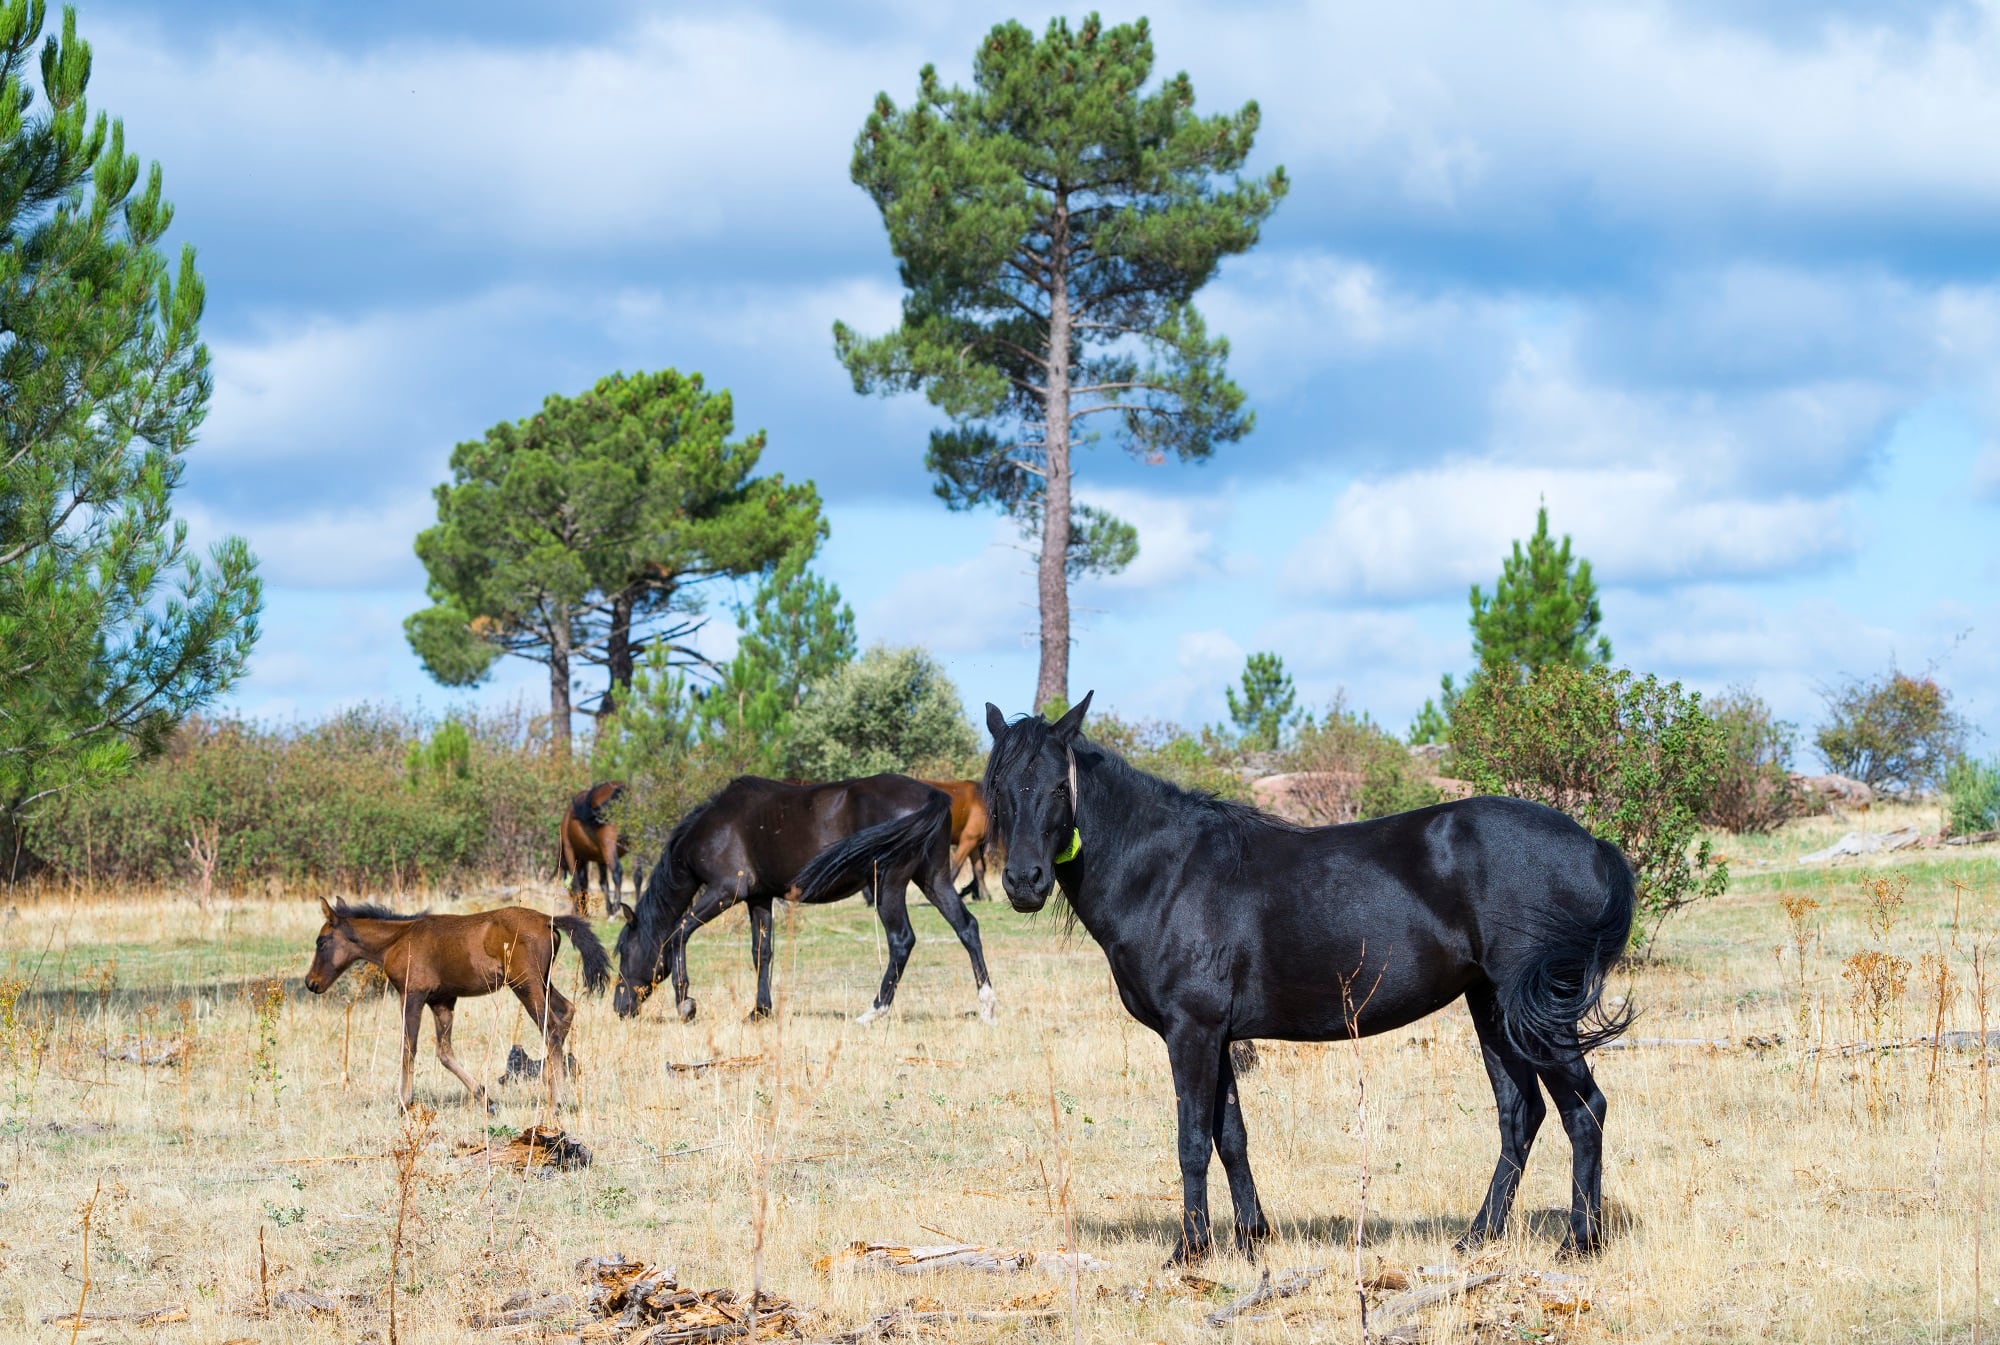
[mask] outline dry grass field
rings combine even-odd
[[[1993,848],[1931,851],[1807,870],[1788,861],[1844,829],[1823,821],[1726,847],[1740,863],[1731,896],[1668,927],[1652,960],[1615,977],[1644,1010],[1631,1047],[1596,1057],[1610,1108],[1606,1185],[1614,1231],[1600,1260],[1557,1264],[1570,1155],[1552,1116],[1529,1169],[1513,1234],[1473,1260],[1452,1252],[1497,1154],[1491,1098],[1462,1009],[1361,1046],[1268,1047],[1243,1086],[1255,1167],[1277,1232],[1269,1267],[1334,1267],[1308,1290],[1216,1328],[1204,1316],[1256,1284],[1260,1268],[1222,1252],[1190,1283],[1160,1271],[1178,1212],[1172,1097],[1162,1045],[1118,1008],[1102,956],[1086,937],[990,903],[977,907],[1001,1003],[996,1027],[978,1022],[966,958],[929,909],[894,1015],[859,1028],[884,955],[874,916],[857,902],[779,916],[777,1021],[745,1023],[753,986],[740,913],[700,935],[690,958],[700,1019],[677,1025],[662,994],[631,1024],[587,1000],[573,1034],[578,1106],[557,1121],[596,1154],[588,1169],[528,1177],[457,1153],[545,1118],[534,1086],[497,1087],[498,1115],[477,1113],[423,1044],[417,1099],[435,1110],[434,1137],[410,1152],[394,1097],[398,1008],[345,982],[320,1000],[300,988],[318,918],[312,896],[222,902],[207,916],[172,895],[45,893],[0,913],[0,1339],[46,1341],[386,1341],[392,1254],[400,1341],[572,1338],[584,1322],[576,1261],[611,1252],[676,1268],[683,1287],[751,1290],[758,1258],[767,1290],[812,1307],[805,1335],[833,1339],[902,1304],[1013,1315],[901,1328],[951,1340],[1359,1340],[1352,1229],[1367,1177],[1362,1272],[1412,1278],[1440,1265],[1507,1272],[1479,1289],[1382,1324],[1396,1287],[1370,1292],[1378,1327],[1410,1340],[1960,1340],[1972,1335],[1986,1128],[1978,1051],[1814,1049],[1914,1037],[1938,1022],[1936,960],[1956,978],[1941,1009],[1946,1028],[1978,1028],[1974,957],[2000,929],[2000,867]],[[814,1261],[854,1240],[1058,1250],[1071,1241],[1109,1267],[1082,1274],[815,1270]],[[458,1055],[491,1085],[515,1041],[540,1046],[511,995],[460,1003]],[[577,1309],[527,1326],[474,1328],[524,1290],[572,1296]],[[1549,1307],[1520,1271],[1582,1275],[1586,1311]],[[135,1038],[184,1044],[179,1065],[113,1059]],[[1991,1242],[1982,1286],[1988,1330],[2000,1315]],[[1981,957],[1993,1025],[2000,1029],[2000,966]],[[278,1306],[286,1290],[315,1291],[334,1313]],[[1870,927],[1869,880],[1901,905]],[[1661,1038],[1726,1040],[1724,1048],[1646,1044]],[[558,984],[576,986],[578,962],[564,949]],[[1877,813],[1852,825],[1884,830],[1905,819]],[[755,1058],[695,1073],[668,1065]],[[1219,1218],[1228,1200],[1219,1165],[1212,1179]]]

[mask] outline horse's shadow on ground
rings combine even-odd
[[[1399,1239],[1449,1245],[1466,1232],[1471,1220],[1471,1212],[1462,1215],[1442,1214],[1403,1219],[1368,1216],[1362,1245],[1373,1246]],[[1112,1243],[1172,1244],[1181,1232],[1179,1217],[1134,1212],[1114,1219],[1078,1215],[1078,1231]],[[1353,1246],[1354,1220],[1350,1215],[1311,1215],[1297,1218],[1272,1218],[1273,1241],[1278,1244]],[[1558,1244],[1568,1235],[1570,1210],[1554,1207],[1516,1211],[1509,1236]],[[1617,1201],[1606,1199],[1603,1214],[1606,1237],[1617,1239],[1638,1226],[1633,1210]],[[1226,1244],[1232,1235],[1227,1206],[1210,1210],[1218,1245]]]

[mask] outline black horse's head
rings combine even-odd
[[[1018,911],[1035,912],[1045,906],[1056,879],[1057,866],[1076,857],[1078,832],[1074,750],[1094,691],[1051,725],[1037,715],[1008,723],[995,705],[987,704],[987,721],[993,740],[984,786],[995,835],[1006,857],[1001,881],[1011,903]]]
[[[642,929],[635,912],[620,931],[615,947],[619,966],[619,974],[614,988],[613,1007],[618,1017],[627,1018],[634,1016],[654,989],[662,951],[662,944],[646,936],[650,931]]]

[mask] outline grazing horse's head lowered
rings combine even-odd
[[[650,930],[641,931],[636,911],[626,921],[616,940],[615,949],[619,970],[613,992],[613,1008],[619,1018],[629,1018],[636,1014],[655,988],[664,949],[664,941],[648,937]]]
[[[1007,857],[1001,881],[1015,910],[1032,913],[1045,906],[1061,866],[1077,859],[1083,842],[1079,825],[1074,752],[1094,691],[1050,725],[1038,716],[1008,723],[997,706],[987,703],[987,721],[993,740],[984,787],[997,838]]]

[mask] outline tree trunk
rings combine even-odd
[[[571,747],[570,640],[567,610],[559,612],[551,633],[549,662],[550,678],[552,743],[558,756],[568,758]]]
[[[607,635],[606,658],[608,685],[596,711],[600,724],[611,714],[620,696],[629,697],[634,675],[634,661],[630,638],[634,599],[629,590],[613,598]]]
[[[1051,224],[1050,269],[1050,315],[1044,428],[1046,477],[1043,498],[1043,535],[1038,567],[1038,591],[1040,614],[1040,661],[1034,705],[1038,711],[1057,700],[1066,704],[1070,640],[1070,617],[1067,584],[1067,563],[1071,520],[1070,425],[1069,410],[1071,321],[1067,283],[1067,193],[1057,190]]]

